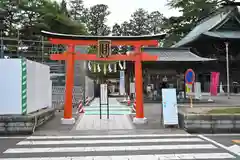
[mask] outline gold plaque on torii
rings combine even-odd
[[[98,57],[102,58],[106,58],[111,55],[111,40],[98,40]]]

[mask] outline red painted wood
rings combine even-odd
[[[50,57],[51,60],[67,60],[67,55],[65,54],[51,54]]]
[[[48,39],[50,40],[52,44],[57,44],[70,45],[68,44],[77,45],[83,45],[94,46],[98,45],[98,41],[96,40],[71,40],[63,39],[52,38]],[[139,46],[156,46],[158,45],[158,41],[156,40],[141,40],[135,41],[137,40],[133,41],[135,40],[129,41],[119,40],[115,41],[115,40],[111,42],[112,46],[126,45]]]
[[[66,69],[66,81],[65,98],[64,115],[64,119],[71,119],[72,117],[72,99],[73,95],[74,77],[74,62],[75,64],[74,54],[71,54],[74,52],[75,46],[71,45],[68,48],[68,52],[70,52],[70,54],[67,54],[66,64],[67,62]],[[66,54],[65,55],[66,57]]]
[[[147,53],[141,52],[141,60],[144,61],[157,61],[158,60],[158,56],[155,55],[151,55]]]
[[[90,60],[99,61],[135,61],[136,57],[136,55],[112,55],[107,58],[100,58],[95,54],[80,54],[76,53],[76,54],[72,56],[74,56],[74,60],[85,60],[92,61]],[[144,61],[157,61],[158,57],[159,56],[151,55],[147,54],[149,53],[141,53],[141,60]],[[50,57],[51,60],[65,60],[67,59],[67,55],[65,54],[51,54]]]

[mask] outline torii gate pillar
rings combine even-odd
[[[66,77],[66,84],[65,89],[66,87],[65,93],[66,97],[65,95],[64,115],[64,118],[61,119],[62,124],[74,124],[75,122],[75,118],[72,117],[72,99],[73,95],[74,77],[74,62],[75,64],[74,54],[75,46],[73,45],[68,45],[67,54],[67,63],[66,70],[67,68]]]
[[[142,124],[147,122],[147,120],[144,116],[143,98],[143,85],[142,68],[142,57],[140,51],[141,53],[141,46],[135,46],[135,53],[137,53],[135,63],[133,64],[135,64],[134,68],[135,72],[135,80],[136,98],[136,117],[134,117],[133,122],[133,123],[138,124]]]

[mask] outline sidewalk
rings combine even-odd
[[[38,134],[51,132],[55,131],[53,132],[70,132],[74,126],[74,124],[70,125],[63,125],[61,122],[61,118],[64,117],[64,112],[62,109],[60,112],[58,111],[55,112],[55,116],[49,121],[45,124],[36,129],[34,133],[33,134],[33,135]],[[75,108],[73,108],[72,113],[74,118],[77,119],[78,115],[76,113],[77,109]]]

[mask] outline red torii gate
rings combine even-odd
[[[73,94],[72,93],[74,82],[74,63],[76,60],[99,61],[135,61],[135,72],[136,106],[136,116],[133,121],[136,123],[146,123],[146,118],[144,117],[143,98],[142,61],[157,61],[158,56],[149,55],[148,53],[141,52],[141,46],[157,46],[158,44],[157,39],[163,39],[165,36],[165,34],[160,35],[148,36],[123,36],[119,37],[115,36],[88,36],[74,35],[55,33],[44,31],[42,31],[43,35],[49,38],[49,41],[53,44],[60,44],[68,46],[67,51],[62,54],[58,53],[59,54],[53,54],[50,56],[51,60],[63,60],[67,62],[66,80],[65,99],[64,114],[64,118],[62,119],[62,123],[67,124],[71,124],[75,122],[72,116],[72,98]],[[134,46],[134,53],[129,55],[121,55],[117,54],[115,55],[111,55],[105,58],[101,58],[94,54],[89,54],[87,53],[83,54],[75,53],[75,45],[92,46],[98,46],[98,40],[107,40],[111,41],[111,46]]]

